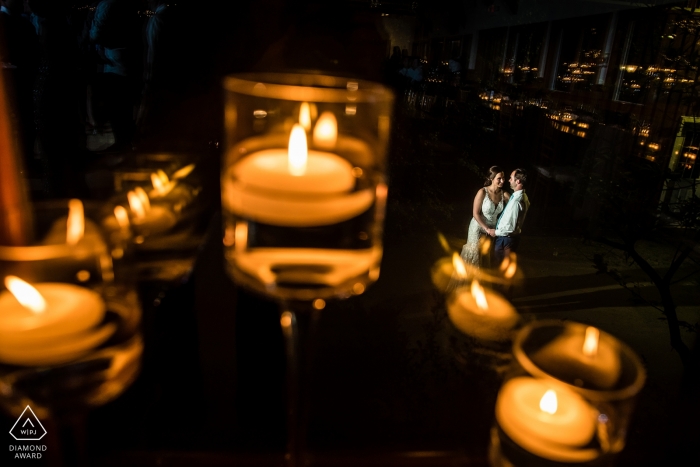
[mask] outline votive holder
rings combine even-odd
[[[520,330],[513,341],[514,361],[504,380],[497,399],[489,453],[490,463],[495,467],[516,466],[612,466],[615,456],[624,448],[627,431],[633,411],[635,399],[645,382],[646,372],[638,356],[626,345],[608,333],[582,323],[546,320],[532,322]]]
[[[0,404],[11,416],[18,416],[29,404],[39,418],[55,418],[73,411],[101,405],[115,398],[134,381],[139,371],[143,346],[140,327],[141,311],[122,246],[111,242],[112,235],[101,227],[97,215],[91,219],[90,214],[99,213],[77,200],[37,203],[33,208],[33,237],[26,240],[22,246],[0,246],[0,397]]]
[[[384,174],[386,150],[390,132],[393,93],[382,85],[361,80],[320,75],[263,73],[229,76],[224,80],[225,96],[226,152],[221,169],[221,192],[225,254],[229,272],[236,282],[263,294],[280,299],[305,301],[359,295],[378,278],[382,251],[382,232],[387,190]]]

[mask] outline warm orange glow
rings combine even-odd
[[[127,211],[123,206],[119,205],[114,208],[114,214],[121,229],[125,229],[129,228],[129,224],[130,224]]]
[[[312,305],[315,309],[320,310],[326,307],[326,302],[322,299],[319,298],[319,299],[314,300]]]
[[[248,233],[248,224],[246,221],[236,222],[234,237],[234,242],[236,250],[241,251],[247,249]]]
[[[491,242],[490,238],[486,237],[481,237],[480,240],[480,251],[482,255],[486,255],[489,253],[491,246]]]
[[[141,198],[137,195],[135,191],[130,191],[127,193],[127,197],[130,208],[134,215],[137,219],[141,219],[145,217],[147,211]]]
[[[299,120],[299,124],[308,132],[311,128],[311,116],[310,107],[307,102],[303,102],[300,107]]]
[[[483,287],[481,287],[478,281],[474,279],[471,286],[471,293],[475,300],[477,305],[480,310],[484,311],[488,310],[488,304],[485,295]]]
[[[287,311],[286,311],[284,312],[283,312],[280,319],[280,323],[283,328],[290,328],[292,325],[292,313]]]
[[[69,202],[69,212],[67,220],[67,227],[66,242],[70,245],[76,245],[84,235],[85,222],[84,221],[84,210],[83,203],[77,199],[71,199]]]
[[[296,124],[292,129],[290,136],[288,150],[288,169],[290,173],[295,176],[302,176],[306,171],[308,155],[308,150],[306,134],[302,125]]]
[[[143,206],[145,211],[147,212],[149,211],[151,207],[149,198],[147,194],[144,189],[140,187],[136,187],[134,190],[135,194],[137,195]]]
[[[467,273],[465,265],[463,261],[458,253],[454,252],[453,255],[452,261],[455,272],[460,279],[467,277]]]
[[[46,306],[46,302],[40,293],[31,285],[18,277],[10,275],[6,277],[4,281],[6,287],[22,306],[37,314],[45,312]]]
[[[163,170],[160,169],[156,172],[151,174],[151,179],[154,189],[152,194],[159,196],[164,196],[168,194],[175,186],[176,182],[170,181],[167,175]]]
[[[553,414],[557,412],[558,404],[557,396],[554,390],[547,390],[543,396],[540,401],[540,409],[544,412],[549,414]]]
[[[336,144],[338,131],[337,128],[337,121],[335,115],[331,112],[323,112],[314,128],[313,137],[314,144],[323,148],[334,148]]]
[[[190,164],[178,170],[173,174],[172,179],[175,180],[183,179],[189,175],[194,169],[195,168],[195,164]]]
[[[597,353],[598,348],[599,336],[600,333],[598,329],[594,327],[587,327],[585,333],[585,337],[583,346],[582,350],[583,354],[589,357],[595,357]]]
[[[511,253],[509,256],[509,263],[504,272],[504,276],[508,279],[511,279],[515,275],[517,268],[517,257],[515,253]]]

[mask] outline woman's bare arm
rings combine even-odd
[[[481,189],[477,193],[474,200],[473,207],[473,216],[477,223],[481,226],[483,230],[488,231],[488,226],[486,223],[481,210],[485,195],[485,190]]]

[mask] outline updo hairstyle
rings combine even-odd
[[[493,166],[489,168],[488,173],[484,182],[484,187],[486,187],[490,186],[494,178],[500,173],[504,173],[504,171],[501,167],[497,166]]]

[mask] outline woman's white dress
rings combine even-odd
[[[480,250],[481,238],[488,235],[484,229],[480,226],[473,217],[469,225],[467,242],[463,247],[460,256],[466,263],[475,267],[489,267],[484,258],[481,257]],[[495,228],[499,214],[504,210],[504,196],[502,191],[500,200],[497,205],[491,200],[485,187],[483,188],[485,192],[481,210],[483,216],[489,228]]]

